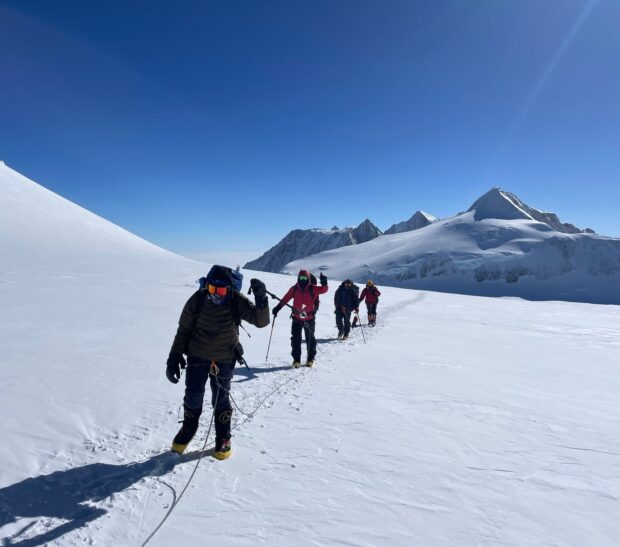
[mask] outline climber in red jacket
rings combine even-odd
[[[372,280],[368,280],[360,296],[360,304],[365,298],[368,316],[368,325],[374,327],[376,324],[376,310],[379,299],[380,292]]]
[[[301,359],[301,333],[303,328],[305,336],[307,351],[307,357],[306,366],[312,367],[316,354],[315,321],[316,303],[318,295],[328,292],[327,278],[322,272],[320,276],[320,286],[312,283],[310,271],[301,269],[298,275],[296,284],[289,289],[278,305],[273,308],[272,312],[275,317],[282,308],[293,298],[293,305],[291,333],[291,341],[293,362],[292,367],[299,368]]]

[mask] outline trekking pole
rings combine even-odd
[[[358,320],[359,326],[361,330],[363,337],[364,343],[366,344],[365,336],[364,331],[361,320],[359,316],[359,312],[356,312],[356,316]]]
[[[274,294],[268,291],[266,291],[266,295],[267,293],[272,299],[276,299],[277,300],[284,305],[290,308],[295,313],[299,315],[300,315],[304,312],[302,312],[291,305],[287,303],[283,303],[281,299]]]
[[[273,331],[275,324],[276,316],[274,316],[273,319],[272,323],[272,327],[270,335],[269,340],[265,361],[267,362],[270,349],[271,340],[272,340]]]

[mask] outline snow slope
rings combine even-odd
[[[620,304],[620,239],[611,238],[583,233],[570,234],[558,232],[546,224],[521,216],[517,208],[483,206],[477,211],[484,211],[476,220],[477,209],[447,219],[441,220],[418,230],[380,237],[364,244],[321,253],[291,262],[282,271],[293,274],[303,267],[324,271],[328,275],[363,282],[370,278],[379,284],[486,296],[518,296],[531,299],[564,300],[597,303]]]
[[[9,268],[28,268],[34,271],[39,268],[43,274],[50,269],[64,269],[65,262],[70,261],[72,269],[84,267],[86,271],[93,271],[98,265],[111,264],[118,268],[125,258],[138,254],[144,259],[159,261],[163,258],[179,258],[166,251],[134,235],[37,184],[0,162],[0,247],[3,252],[3,266]]]
[[[378,328],[354,331],[348,342],[336,342],[330,301],[336,281],[332,279],[317,320],[318,356],[315,369],[290,370],[289,320],[281,313],[274,326],[269,360],[264,359],[271,328],[248,328],[252,338],[242,335],[251,369],[237,369],[232,391],[236,404],[233,458],[219,463],[207,455],[177,507],[149,545],[357,545],[434,546],[505,545],[610,546],[619,544],[620,522],[617,517],[620,494],[620,322],[620,307],[475,297],[382,287]],[[76,224],[72,226],[87,239],[82,246],[88,260],[107,248],[106,260],[90,266],[78,252],[67,253],[63,262],[47,257],[54,265],[51,275],[41,275],[35,247],[32,265],[19,239],[3,238],[0,253],[20,259],[0,266],[0,354],[2,407],[0,461],[0,542],[6,545],[140,545],[161,521],[191,476],[208,428],[208,413],[189,452],[182,458],[165,453],[177,428],[177,413],[184,389],[165,380],[164,365],[181,308],[208,266],[178,258],[145,245],[127,253],[124,240],[100,239],[100,247]],[[50,230],[74,209],[59,209],[57,218],[31,216],[34,229]],[[281,295],[292,280],[284,275],[260,274],[272,291]],[[0,218],[7,214],[6,203],[0,200]]]

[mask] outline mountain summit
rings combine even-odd
[[[582,230],[572,224],[561,222],[557,215],[551,212],[544,212],[529,206],[519,199],[515,194],[502,190],[498,187],[494,187],[484,195],[477,199],[474,203],[468,210],[468,212],[474,212],[474,219],[477,221],[489,219],[516,220],[514,219],[533,220],[545,223],[556,231],[569,234],[580,233],[594,233],[594,231],[588,228]]]
[[[437,218],[423,211],[419,210],[406,221],[403,221],[393,225],[384,232],[386,235],[400,233],[419,229],[429,225],[438,220]]]

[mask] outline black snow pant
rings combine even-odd
[[[341,307],[337,307],[335,311],[336,317],[336,325],[338,329],[339,336],[341,335],[345,337],[349,335],[351,326],[351,321],[350,321],[352,310],[345,308],[345,312]]]
[[[367,311],[368,315],[368,322],[373,324],[376,320],[376,315],[377,303],[372,303],[366,302]]]
[[[307,355],[307,360],[314,361],[316,354],[316,349],[317,345],[315,335],[315,318],[310,320],[302,321],[293,318],[291,328],[291,344],[292,350],[291,354],[294,361],[301,362],[301,339],[302,329],[303,329],[306,341]]]
[[[210,379],[211,397],[211,404],[214,410],[214,418],[216,438],[216,447],[221,445],[222,441],[230,439],[230,434],[232,411],[229,394],[235,363],[215,363],[214,367],[210,361],[189,357],[186,375],[186,383],[184,401],[184,406],[189,409],[202,409],[207,379]]]

